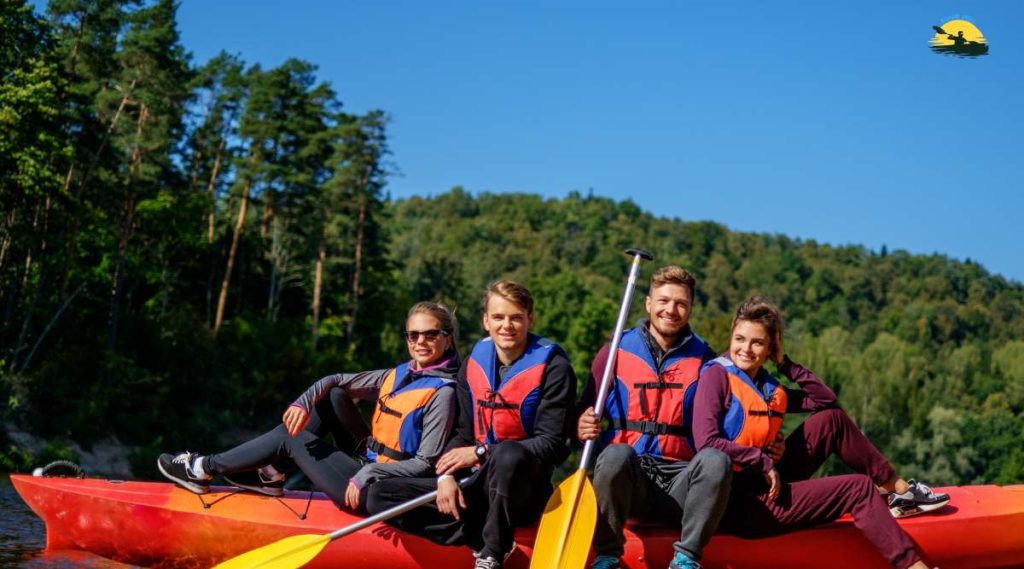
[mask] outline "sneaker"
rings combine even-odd
[[[224,479],[230,484],[239,488],[272,497],[282,497],[284,494],[284,488],[285,476],[278,474],[277,476],[267,477],[264,473],[262,469],[254,471],[246,471],[234,473],[230,475],[224,475]]]
[[[950,499],[948,494],[936,494],[929,486],[911,479],[909,483],[909,488],[907,492],[901,494],[893,493],[889,494],[888,503],[891,514],[896,518],[903,518],[934,511],[948,504]]]
[[[209,484],[212,476],[203,473],[196,473],[195,462],[201,458],[198,454],[187,452],[176,455],[165,453],[158,458],[157,465],[161,473],[167,478],[182,487],[196,494],[206,494],[209,490]]]
[[[676,551],[673,558],[668,567],[668,569],[701,569],[700,563],[682,552]]]
[[[474,565],[474,569],[502,569],[502,563],[493,557],[489,556],[485,557],[477,556]]]
[[[620,558],[615,556],[605,555],[597,555],[590,569],[620,569],[621,565]]]
[[[505,553],[501,561],[491,556],[483,557],[482,555],[482,551],[474,551],[473,556],[475,560],[474,569],[501,569],[504,563],[506,562],[516,549],[517,544],[513,541],[512,549]]]

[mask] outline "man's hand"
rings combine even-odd
[[[347,487],[345,495],[345,503],[351,510],[357,510],[359,506],[359,495],[360,491],[353,481],[350,480]]]
[[[438,478],[438,485],[436,503],[439,511],[446,514],[453,516],[456,520],[460,520],[460,508],[464,510],[467,506],[460,487],[453,477],[449,475]]]
[[[283,414],[282,420],[287,429],[289,435],[293,437],[304,429],[309,420],[309,414],[303,409],[296,405],[290,405]]]
[[[765,477],[769,484],[770,485],[767,496],[770,501],[774,501],[779,495],[781,491],[781,487],[782,483],[781,478],[777,470],[773,467],[771,470],[765,473]]]
[[[580,441],[594,440],[598,437],[601,431],[601,425],[595,414],[594,407],[591,406],[583,412],[579,419],[577,427],[577,436]]]
[[[465,468],[478,464],[478,458],[476,455],[474,446],[461,447],[450,450],[439,458],[436,464],[436,472],[438,475],[451,474]]]
[[[781,430],[777,433],[773,442],[763,449],[766,454],[776,463],[782,458],[785,450],[785,439]]]

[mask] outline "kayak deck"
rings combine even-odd
[[[281,500],[217,486],[202,498],[168,483],[110,481],[99,479],[52,478],[12,475],[11,480],[23,499],[47,524],[47,550],[80,549],[122,562],[168,568],[207,567],[244,552],[295,534],[324,534],[362,519],[341,510],[321,493],[315,493],[302,520],[310,493],[289,491]],[[951,505],[938,512],[899,521],[931,564],[945,568],[1024,567],[1024,485],[951,487],[940,490],[951,495]],[[889,567],[846,516],[831,524],[767,538],[744,539],[728,535],[715,535],[702,561],[707,568],[780,567]],[[467,547],[445,547],[379,523],[331,543],[307,567],[349,567],[393,569],[428,567],[472,567],[472,555]],[[638,524],[627,527],[624,566],[633,569],[667,567],[679,530],[667,526]],[[536,528],[522,528],[516,532],[517,549],[505,564],[510,569],[528,567]]]

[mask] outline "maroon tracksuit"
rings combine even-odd
[[[811,416],[787,438],[783,456],[777,464],[762,449],[736,444],[725,438],[719,426],[729,406],[730,392],[727,376],[722,366],[709,366],[701,373],[694,408],[693,434],[698,449],[709,447],[723,451],[743,470],[734,477],[732,494],[722,525],[723,529],[744,536],[765,535],[832,521],[847,512],[853,515],[855,525],[893,566],[902,569],[920,560],[913,543],[897,524],[876,487],[894,479],[895,471],[885,458],[863,434],[845,412],[838,408],[835,394],[814,373],[786,359],[779,371],[797,383],[800,389],[787,389],[788,401],[787,412],[814,412]],[[809,479],[830,454],[835,454],[858,474]],[[774,501],[767,499],[768,484],[763,476],[775,467],[783,482],[780,494]],[[753,380],[760,385],[764,379],[760,375]]]

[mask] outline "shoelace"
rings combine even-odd
[[[193,467],[193,461],[194,453],[187,451],[176,456],[172,460],[173,463],[184,464],[187,474],[193,478],[198,478]]]
[[[914,484],[920,493],[927,497],[933,497],[934,493],[932,489],[927,485],[916,481],[915,480]]]

